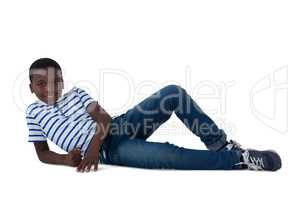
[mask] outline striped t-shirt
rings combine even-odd
[[[26,111],[26,117],[29,130],[29,135],[28,142],[47,141],[47,138],[64,150],[68,152],[75,148],[80,148],[83,156],[96,130],[96,122],[91,118],[86,109],[89,104],[94,101],[84,90],[75,87],[59,98],[54,105],[49,105],[39,100],[29,105]]]

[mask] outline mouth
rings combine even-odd
[[[59,94],[54,94],[56,95],[45,95],[43,96],[43,100],[48,103],[52,103],[51,104],[56,102],[59,97]]]

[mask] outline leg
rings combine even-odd
[[[170,169],[193,170],[215,170],[220,169],[225,170],[229,170],[233,169],[234,165],[240,162],[240,155],[235,151],[227,151],[219,152],[204,150],[198,150],[188,149],[181,147],[176,146],[167,142],[165,143],[149,142],[142,139],[131,139],[127,137],[122,139],[122,140],[117,146],[110,148],[110,151],[108,160],[109,160],[108,164],[121,165],[125,166],[142,168],[155,169]]]
[[[188,128],[204,142],[208,149],[212,150],[216,150],[226,144],[226,135],[222,129],[219,129],[212,119],[203,112],[197,104],[184,89],[176,85],[168,85],[144,100],[143,101],[126,112],[126,124],[127,133],[133,138],[147,139],[159,126],[169,119],[174,111],[176,115],[185,125]]]

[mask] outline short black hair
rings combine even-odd
[[[36,69],[47,69],[49,67],[53,67],[58,70],[61,71],[61,68],[59,64],[54,60],[50,58],[42,58],[38,59],[31,64],[29,71],[29,78],[31,83],[32,79],[32,71]]]

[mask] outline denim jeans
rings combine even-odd
[[[182,87],[175,85],[168,85],[153,94],[126,112],[114,118],[111,125],[110,133],[106,138],[100,150],[100,163],[125,166],[153,169],[172,169],[195,170],[207,170],[222,169],[226,170],[233,169],[234,164],[238,163],[240,158],[239,153],[234,151],[215,151],[226,144],[226,135],[222,129],[219,129],[212,119],[203,112],[197,104]],[[168,142],[163,143],[146,141],[148,137],[152,135],[156,129],[170,118],[173,113],[181,120],[188,129],[197,136],[206,146],[208,150],[198,150],[185,148],[177,146]]]

